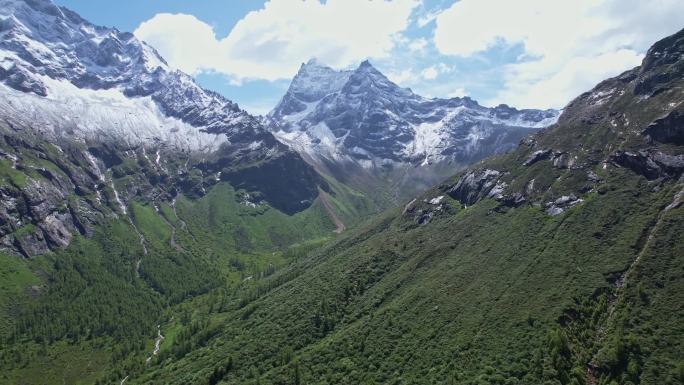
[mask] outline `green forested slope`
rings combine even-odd
[[[684,94],[684,31],[655,44],[640,67],[598,85],[569,104],[557,125],[525,140],[511,153],[476,164],[403,206],[386,212],[326,243],[334,227],[319,199],[299,213],[289,215],[258,201],[248,173],[242,180],[205,183],[216,176],[195,170],[183,174],[184,192],[155,199],[156,186],[132,196],[126,210],[113,204],[116,190],[107,191],[108,206],[91,234],[76,235],[69,245],[32,259],[5,262],[0,273],[11,282],[0,285],[3,324],[0,354],[0,383],[256,384],[681,384],[684,380],[684,204],[682,123]],[[344,220],[357,221],[374,206],[346,186],[317,180],[317,187],[325,186]],[[106,177],[120,191],[146,190],[150,176],[144,161],[127,160],[108,170]],[[7,194],[23,190],[46,172],[4,164],[0,171]],[[36,233],[29,223],[13,232],[19,243]],[[153,354],[158,328],[164,336],[157,355]],[[44,161],[27,149],[22,160]],[[94,194],[83,194],[72,199],[96,201]],[[278,202],[277,191],[271,188],[268,195]]]
[[[245,280],[259,282],[311,249],[331,240],[335,226],[321,203],[317,199],[308,209],[292,215],[285,214],[265,203],[250,205],[245,202],[245,190],[236,191],[229,183],[215,184],[202,198],[189,198],[181,195],[169,202],[134,201],[128,207],[126,216],[113,217],[96,227],[92,236],[75,236],[68,247],[28,259],[3,254],[0,291],[1,340],[0,359],[0,383],[15,384],[73,383],[116,382],[143,369],[146,358],[151,355],[157,324],[164,324],[163,333],[167,334],[166,323],[178,316],[177,308],[196,296],[217,291],[232,291]],[[349,196],[351,190],[339,190],[334,185],[330,197],[335,204],[360,217],[369,210],[362,196]]]
[[[260,285],[246,285],[235,293],[224,292],[194,300],[188,318],[173,324],[180,336],[149,369],[132,383],[320,384],[359,383],[440,384],[680,384],[684,379],[684,343],[682,339],[684,306],[684,229],[682,200],[684,157],[679,119],[682,104],[684,31],[653,46],[641,67],[604,82],[571,103],[557,125],[527,140],[513,153],[483,161],[401,208],[389,212],[267,279]]]

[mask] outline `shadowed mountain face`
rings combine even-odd
[[[438,99],[424,98],[394,84],[366,60],[356,70],[336,71],[312,59],[301,67],[283,98],[265,120],[279,139],[340,179],[349,180],[364,174],[371,174],[378,183],[403,192],[398,196],[407,196],[440,181],[460,168],[488,156],[513,149],[523,137],[555,122],[558,115],[558,111],[519,110],[503,105],[489,109],[468,98]]]

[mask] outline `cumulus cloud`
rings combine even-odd
[[[421,77],[426,80],[433,80],[443,74],[449,73],[453,71],[453,68],[443,63],[440,63],[433,65],[426,68],[421,71]]]
[[[459,87],[454,90],[448,93],[447,96],[447,97],[451,98],[458,97],[463,97],[468,95],[468,93],[466,89],[462,87]]]
[[[461,57],[469,57],[500,47],[520,46],[523,52],[516,62],[503,66],[504,84],[490,103],[504,102],[523,107],[561,107],[572,98],[606,77],[614,75],[639,64],[644,52],[653,42],[682,28],[681,17],[684,12],[684,3],[680,0],[656,0],[647,2],[635,0],[517,0],[460,0],[436,17],[434,44],[441,53]]]
[[[397,84],[402,85],[415,80],[417,77],[411,69],[405,69],[398,71],[390,71],[386,73],[387,78],[393,82]]]
[[[434,66],[430,66],[422,71],[421,74],[422,77],[427,80],[432,80],[436,79],[439,74],[439,73],[438,69]]]
[[[305,0],[301,1],[271,0],[266,3],[262,9],[249,13],[237,23],[226,37],[218,38],[211,26],[191,15],[177,14],[159,14],[141,24],[135,31],[136,36],[157,48],[172,66],[192,74],[204,71],[213,71],[225,74],[237,82],[246,79],[257,79],[272,80],[290,78],[297,70],[300,64],[313,56],[334,67],[346,67],[367,58],[383,58],[388,57],[400,38],[400,33],[407,28],[412,11],[419,4],[418,0],[375,1],[359,0]]]
[[[415,52],[417,52],[424,51],[427,47],[429,43],[428,39],[422,38],[418,38],[413,40],[408,43],[408,47],[410,51]]]

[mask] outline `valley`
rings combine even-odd
[[[483,106],[469,97],[427,98],[397,85],[367,61],[341,71],[313,59],[303,64],[276,106],[265,116],[253,116],[220,94],[201,87],[192,76],[170,66],[154,48],[130,33],[96,25],[49,0],[0,0],[0,384],[203,384],[433,384],[674,385],[684,383],[684,258],[684,29],[651,45],[640,66],[605,80],[568,103],[562,111]]]

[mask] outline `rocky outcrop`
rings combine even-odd
[[[680,176],[684,171],[684,155],[669,155],[659,151],[644,151],[635,152],[625,151],[619,151],[613,154],[609,159],[616,165],[621,166],[629,169],[651,180],[659,178],[675,178]]]
[[[63,154],[60,158],[61,162],[49,162],[48,155],[36,148],[17,147],[18,156],[14,156],[13,174],[17,176],[11,183],[0,184],[0,250],[12,254],[20,254],[26,257],[43,254],[49,251],[68,246],[75,234],[91,235],[95,227],[105,219],[100,204],[102,198],[93,199],[89,198],[97,189],[98,180],[69,160],[69,155]],[[52,170],[27,164],[27,160],[36,156],[44,159],[45,164],[59,164],[68,174],[60,169]],[[14,141],[16,146],[21,141]]]
[[[684,110],[673,110],[661,118],[654,121],[644,129],[643,134],[658,142],[665,143],[670,143],[678,145],[684,145]]]
[[[555,168],[562,169],[573,168],[575,165],[575,160],[570,153],[561,151],[555,151],[551,149],[546,149],[544,150],[538,150],[529,155],[526,160],[521,164],[524,166],[530,166],[540,161],[545,160],[550,160]]]
[[[552,152],[552,150],[548,149],[546,150],[538,150],[532,153],[523,163],[524,166],[529,166],[541,160],[547,159],[551,156]]]
[[[505,195],[503,196],[499,199],[502,204],[508,207],[517,207],[522,205],[526,203],[527,202],[527,198],[523,194],[519,192],[515,192],[515,193],[509,195]]]
[[[500,171],[488,169],[482,170],[473,170],[468,172],[460,178],[453,186],[446,189],[447,194],[458,201],[465,206],[472,205],[485,198],[490,198],[499,202],[501,206],[512,207],[517,207],[526,203],[528,199],[523,193],[519,192],[506,193],[509,184],[500,179],[504,174]]]
[[[684,61],[681,59],[684,54],[684,29],[677,33],[661,40],[654,44],[648,51],[640,69],[634,90],[637,95],[652,96],[670,88],[672,81],[684,77]]]
[[[572,168],[575,163],[574,159],[569,153],[565,152],[554,152],[554,153],[551,159],[554,167],[559,169],[563,169]]]
[[[440,195],[435,197],[423,199],[421,203],[415,199],[408,203],[401,214],[410,216],[419,225],[428,225],[437,215],[448,212],[450,206],[445,201],[445,195]]]
[[[447,194],[464,205],[471,205],[491,195],[495,195],[502,193],[502,185],[497,183],[501,175],[500,171],[489,169],[473,170],[469,171],[459,179],[455,185],[447,190]]]
[[[22,68],[15,66],[13,66],[7,70],[0,65],[0,80],[9,86],[23,92],[30,92],[40,96],[47,96],[47,89],[41,82],[32,77],[28,71]]]
[[[546,203],[546,213],[551,216],[556,216],[561,214],[568,209],[577,205],[585,201],[584,200],[576,197],[574,194],[562,196],[554,201]]]

